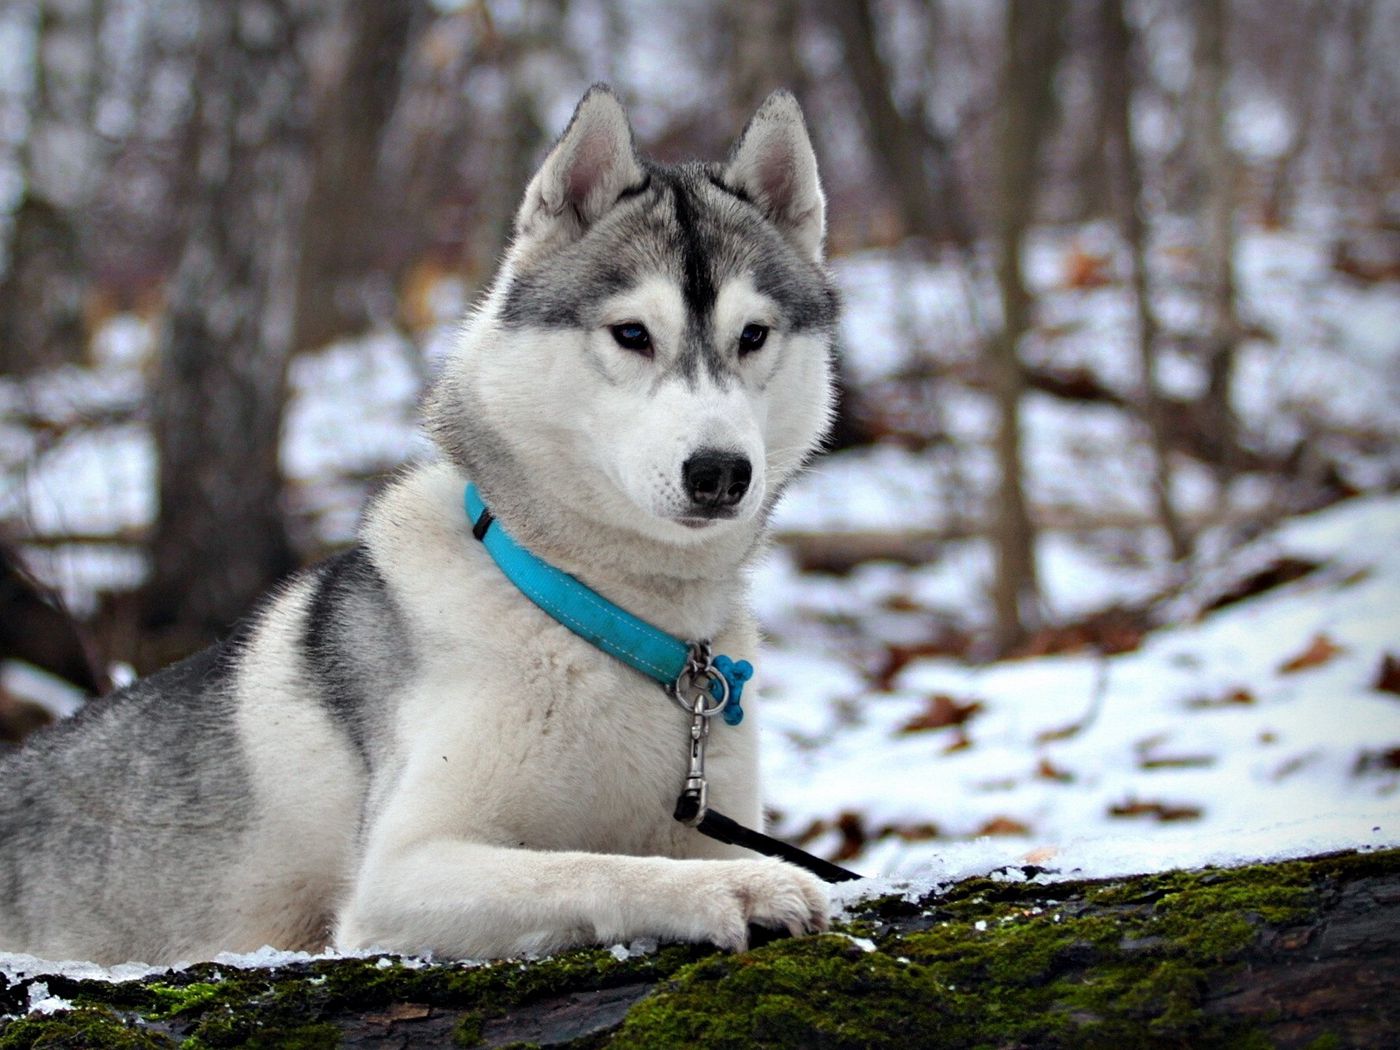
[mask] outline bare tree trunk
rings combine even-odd
[[[393,316],[395,271],[386,259],[388,202],[381,186],[380,148],[399,93],[413,19],[423,16],[423,0],[378,0],[348,5],[343,10],[336,58],[318,86],[312,148],[314,157],[299,265],[294,344],[299,349],[316,348],[340,335]]]
[[[92,126],[97,94],[99,34],[103,0],[45,0],[39,5],[35,93],[28,139],[21,156],[25,188],[11,225],[8,266],[0,285],[0,372],[21,373],[82,358],[86,341],[83,311],[88,286],[80,223],[97,187],[105,148]]]
[[[1061,49],[1061,32],[1066,5],[1060,0],[1010,0],[1006,25],[1003,87],[997,137],[997,278],[1001,294],[1003,323],[1000,334],[985,344],[999,422],[993,447],[1000,474],[993,531],[997,570],[993,596],[996,614],[995,645],[1003,652],[1020,642],[1039,617],[1039,592],[1035,561],[1035,535],[1024,492],[1020,406],[1025,384],[1017,348],[1030,327],[1032,303],[1021,272],[1023,240],[1033,213],[1038,156],[1054,113],[1053,77]]]
[[[932,239],[948,239],[963,247],[973,240],[967,210],[963,205],[950,144],[919,116],[907,116],[895,105],[890,72],[879,49],[872,0],[820,0],[821,11],[841,37],[850,74],[871,133],[873,155],[884,171],[907,233]]]
[[[531,27],[511,33],[498,29],[481,60],[498,66],[509,84],[503,108],[485,117],[506,128],[505,140],[486,177],[476,226],[463,248],[472,269],[484,277],[492,268],[489,261],[498,259],[511,238],[521,191],[533,174],[541,153],[553,134],[544,118],[549,102],[548,81],[537,74],[545,63],[555,66],[556,76],[579,72],[579,61],[565,31],[569,0],[544,0],[534,6]]]
[[[878,44],[876,15],[870,0],[816,0],[819,11],[841,39],[848,69],[869,134],[869,153],[891,191],[904,233],[930,241],[949,240],[956,248],[966,272],[976,273],[973,222],[962,192],[951,144],[938,130],[930,127],[921,114],[906,114],[895,105],[892,75]],[[838,364],[839,408],[830,445],[834,450],[869,440],[867,428],[861,422],[858,395],[847,385]],[[924,16],[931,21],[938,16],[932,8]]]
[[[1190,555],[1191,542],[1174,502],[1171,457],[1166,419],[1157,377],[1157,339],[1159,327],[1151,302],[1141,174],[1131,116],[1134,81],[1129,62],[1135,43],[1124,14],[1123,0],[1102,0],[1103,83],[1101,92],[1109,136],[1117,148],[1116,174],[1119,187],[1120,222],[1131,256],[1141,388],[1140,398],[1153,456],[1153,496],[1159,520],[1167,536],[1174,559],[1181,561]]]
[[[1333,5],[1312,4],[1304,9],[1302,31],[1290,54],[1280,57],[1287,65],[1286,85],[1280,96],[1293,124],[1293,134],[1287,149],[1277,158],[1269,175],[1262,220],[1269,225],[1282,226],[1296,205],[1298,188],[1305,175],[1302,170],[1312,147],[1317,126],[1324,123],[1328,90],[1324,53],[1339,10]]]
[[[1236,471],[1229,451],[1237,444],[1236,421],[1230,399],[1239,329],[1233,268],[1235,241],[1233,222],[1235,209],[1234,166],[1226,139],[1226,35],[1228,16],[1227,0],[1196,0],[1195,11],[1199,157],[1203,166],[1205,194],[1202,209],[1204,236],[1203,268],[1205,281],[1205,356],[1208,379],[1204,403],[1223,452],[1216,469],[1218,480],[1225,485]]]
[[[1108,161],[1111,155],[1114,136],[1114,101],[1104,89],[1112,80],[1114,57],[1111,53],[1113,42],[1106,30],[1101,3],[1077,11],[1078,17],[1072,17],[1069,50],[1081,52],[1088,79],[1095,87],[1083,101],[1084,113],[1077,122],[1070,174],[1074,218],[1079,221],[1117,216],[1120,202],[1116,196],[1119,186],[1114,183]]]
[[[159,453],[159,513],[152,545],[152,573],[146,594],[145,619],[150,627],[174,628],[173,646],[188,647],[225,630],[269,584],[295,564],[283,521],[279,448],[287,364],[293,348],[299,243],[309,175],[306,127],[307,74],[298,47],[302,16],[294,0],[204,0],[200,3],[194,108],[187,134],[184,241],[172,287],[154,398],[154,427]]]

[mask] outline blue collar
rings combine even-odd
[[[659,629],[619,607],[571,575],[547,563],[517,543],[489,511],[474,483],[466,485],[465,508],[474,534],[509,580],[540,609],[593,645],[661,684],[688,711],[692,711],[700,690],[706,690],[714,702],[709,712],[722,709],[725,723],[737,726],[744,716],[740,704],[743,685],[754,673],[750,662],[711,654],[708,641],[688,642]]]

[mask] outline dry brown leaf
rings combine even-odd
[[[1388,652],[1383,654],[1373,687],[1374,689],[1400,695],[1400,659]]]
[[[1170,733],[1157,733],[1139,740],[1133,745],[1138,758],[1139,768],[1146,770],[1176,768],[1196,768],[1207,767],[1215,763],[1215,757],[1210,755],[1192,754],[1179,755],[1163,754],[1159,751],[1170,739]]]
[[[1372,750],[1364,750],[1359,753],[1353,772],[1359,774],[1373,771],[1378,772],[1400,770],[1400,746]]]
[[[1081,621],[1045,627],[1037,631],[1009,655],[1013,657],[1036,657],[1094,650],[1109,655],[1131,652],[1140,647],[1152,624],[1146,610],[1115,607],[1091,615]]]
[[[1279,668],[1280,673],[1294,673],[1324,664],[1345,650],[1323,633],[1318,633],[1311,641],[1306,649],[1283,663]]]
[[[1288,778],[1301,771],[1314,762],[1318,756],[1316,752],[1305,752],[1291,756],[1280,764],[1270,775],[1273,781],[1278,782]]]
[[[1199,768],[1205,768],[1214,765],[1216,761],[1215,756],[1207,755],[1189,755],[1165,755],[1144,757],[1139,760],[1139,768],[1146,770]]]
[[[958,727],[953,738],[943,750],[943,754],[951,754],[971,747],[972,741],[964,729]]]
[[[1043,757],[1038,761],[1036,774],[1039,778],[1065,783],[1073,782],[1075,778],[1073,774],[1054,765],[1048,758]]]
[[[1230,691],[1219,697],[1196,697],[1186,701],[1186,706],[1191,709],[1202,710],[1225,708],[1242,705],[1249,705],[1255,703],[1256,699],[1252,692],[1242,687]]]
[[[1058,854],[1058,848],[1051,846],[1043,846],[1032,850],[1026,853],[1023,859],[1026,863],[1042,865],[1054,859]]]
[[[901,613],[916,613],[926,611],[925,607],[911,596],[904,594],[893,594],[881,601],[880,606],[887,611]]]
[[[1082,730],[1084,724],[1077,722],[1065,726],[1044,730],[1036,734],[1034,739],[1036,744],[1042,744],[1067,739],[1072,737]]]
[[[939,838],[942,833],[938,826],[930,822],[919,822],[917,823],[891,824],[880,827],[873,837],[879,839],[890,837],[895,837],[908,842],[926,841]]]
[[[1150,817],[1160,822],[1168,822],[1195,819],[1202,817],[1202,810],[1197,806],[1186,804],[1174,804],[1157,801],[1145,801],[1131,798],[1125,802],[1110,806],[1108,812],[1110,816],[1126,818],[1137,817]]]
[[[1089,252],[1076,244],[1070,250],[1065,259],[1065,287],[1082,290],[1102,287],[1112,283],[1109,256]]]
[[[946,694],[936,694],[929,698],[923,711],[899,728],[899,732],[905,734],[962,725],[984,708],[980,701],[961,702]]]
[[[976,832],[976,836],[1002,836],[1025,835],[1030,834],[1030,827],[1024,823],[1013,818],[998,816],[984,823]]]

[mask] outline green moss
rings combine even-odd
[[[780,943],[741,956],[712,958],[687,967],[633,1009],[611,1046],[636,1050],[688,1045],[712,1047],[919,1048],[1020,1046],[1089,1048],[1219,1046],[1247,1049],[1273,1045],[1260,1026],[1202,1011],[1207,990],[1232,974],[1266,922],[1275,929],[1309,921],[1339,878],[1397,871],[1400,853],[1377,854],[1258,866],[1230,871],[1180,872],[1117,884],[1062,884],[1049,887],[971,879],[919,908],[894,898],[869,903],[857,916],[862,937],[874,935],[879,950],[866,953],[839,935]],[[916,927],[913,932],[880,934],[894,918]]]
[[[177,1045],[175,1041],[162,1033],[147,1031],[127,1022],[110,1011],[96,1008],[81,1008],[46,1016],[25,1017],[5,1023],[0,1028],[0,1050],[173,1050]]]
[[[153,983],[146,986],[146,990],[159,1003],[165,1004],[162,1009],[152,1011],[149,1016],[163,1018],[175,1017],[183,1013],[199,1010],[219,995],[221,990],[217,983],[209,982],[193,982],[182,986],[174,986],[158,983]]]
[[[324,960],[267,970],[243,971],[206,964],[146,981],[111,984],[45,977],[52,993],[77,1004],[69,1014],[0,1021],[0,1050],[66,1047],[166,1048],[285,1047],[319,1049],[338,1045],[347,1020],[402,1002],[460,1014],[452,1035],[457,1046],[479,1045],[488,1020],[538,1000],[627,984],[660,981],[657,991],[634,1006],[620,1030],[579,1039],[571,1049],[669,1047],[978,1047],[1265,1046],[1261,1031],[1201,1011],[1208,989],[1230,979],[1266,924],[1274,930],[1308,922],[1345,880],[1400,871],[1400,850],[1221,871],[1179,872],[1124,881],[1041,885],[972,878],[920,903],[891,898],[864,903],[836,935],[777,942],[741,955],[725,956],[700,947],[670,947],[646,957],[619,960],[605,950],[576,951],[538,962],[407,967],[395,959]],[[878,950],[865,951],[844,934],[867,938]]]
[[[697,1046],[722,1050],[762,1046],[783,1046],[825,1048],[873,1048],[915,1046],[925,1011],[939,998],[920,970],[880,952],[866,953],[844,936],[830,935],[770,945],[741,956],[712,958],[684,969],[663,990],[635,1006],[611,1046],[619,1048]]]
[[[120,1014],[159,1023],[180,1037],[186,1050],[265,1046],[319,1048],[339,1045],[342,1032],[335,1022],[405,1001],[465,1012],[453,1035],[460,1046],[479,1041],[484,1020],[526,1003],[570,991],[583,991],[662,978],[708,952],[700,947],[670,946],[649,956],[620,960],[601,948],[578,951],[531,963],[503,962],[490,965],[443,964],[408,968],[396,959],[325,960],[268,970],[240,970],[206,964],[146,982],[112,984],[49,978],[51,991],[111,1019]],[[2,1050],[30,1046],[39,1032],[68,1030],[54,1018],[32,1018],[24,1022],[0,1022],[0,1037],[23,1041],[5,1042]],[[87,1046],[83,1041],[40,1045]],[[158,1046],[176,1045],[164,1036]]]
[[[454,1045],[462,1047],[473,1047],[478,1045],[483,1039],[484,1018],[480,1013],[472,1012],[462,1016],[455,1025],[452,1034],[452,1040]]]

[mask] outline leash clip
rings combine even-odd
[[[705,775],[705,756],[710,726],[709,720],[715,712],[706,705],[707,694],[702,692],[695,698],[690,729],[689,762],[687,775],[683,789],[678,798],[673,816],[677,820],[690,826],[698,825],[704,818],[708,807],[708,787]]]
[[[693,827],[700,825],[708,813],[708,789],[704,767],[711,718],[722,713],[726,724],[737,726],[744,715],[739,703],[744,683],[753,675],[752,667],[746,660],[735,661],[724,655],[714,656],[709,640],[689,643],[689,653],[685,667],[665,691],[691,717],[688,772],[673,815],[676,820]]]

